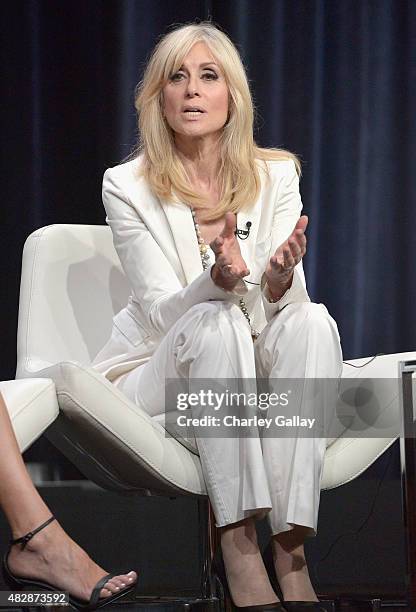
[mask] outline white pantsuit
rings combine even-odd
[[[341,372],[342,359],[337,326],[323,305],[311,303],[307,295],[301,263],[296,267],[291,287],[277,304],[269,302],[266,288],[241,282],[234,292],[225,292],[213,283],[209,269],[203,272],[190,209],[185,204],[162,202],[153,195],[137,172],[140,159],[107,171],[104,179],[103,200],[121,262],[132,286],[132,295],[126,308],[116,315],[110,340],[95,359],[94,366],[118,386],[126,395],[153,417],[165,410],[165,379],[170,378],[192,379],[207,378],[237,379],[274,378],[338,378]],[[316,532],[321,476],[326,442],[324,438],[280,438],[260,437],[198,437],[197,443],[206,485],[218,525],[223,526],[253,515],[268,514],[273,534],[286,531],[294,524],[304,525]],[[253,208],[238,216],[237,227],[244,227],[244,222],[251,221],[250,239],[241,242],[241,251],[251,273],[249,279],[263,285],[262,273],[275,249],[290,235],[300,214],[301,206],[296,172],[292,161],[267,162],[269,176],[261,170],[262,186],[260,195]],[[237,304],[242,293],[253,325],[261,333],[253,345],[249,326]]]

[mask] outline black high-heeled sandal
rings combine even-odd
[[[221,546],[219,546],[212,561],[212,570],[215,574],[218,580],[219,580],[224,592],[226,603],[226,610],[227,608],[227,602],[232,610],[247,612],[268,612],[279,611],[284,612],[285,609],[280,602],[265,604],[246,606],[236,606],[233,601],[229,587],[222,555]]]
[[[4,579],[12,589],[28,587],[49,591],[58,592],[57,587],[40,580],[24,578],[14,575],[11,571],[8,564],[8,557],[12,546],[20,543],[23,550],[28,542],[38,533],[56,519],[52,516],[45,522],[34,530],[19,538],[10,541],[9,548],[4,557],[2,570]],[[100,598],[100,591],[110,579],[119,574],[112,573],[105,576],[98,581],[91,594],[89,601],[81,600],[69,594],[69,603],[79,610],[92,611],[105,606],[132,592],[137,587],[137,582],[108,597]]]

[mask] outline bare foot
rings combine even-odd
[[[281,533],[272,538],[275,572],[285,601],[311,601],[315,602],[319,601],[311,583],[304,551],[303,543],[307,534],[308,528],[296,525],[293,530]]]
[[[69,592],[71,596],[84,601],[89,601],[93,589],[97,582],[108,573],[91,560],[87,553],[68,536],[56,521],[54,521],[30,540],[23,550],[19,544],[12,546],[8,559],[9,570],[18,577],[38,580],[46,582],[60,590]],[[108,581],[100,593],[100,597],[104,598],[119,592],[137,582],[137,575],[134,571],[128,574],[117,576]]]

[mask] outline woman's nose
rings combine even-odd
[[[188,83],[187,90],[186,95],[187,93],[187,97],[193,97],[197,95],[199,96],[198,84],[197,83],[197,79],[195,76],[194,78],[190,77]]]

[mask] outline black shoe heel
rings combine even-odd
[[[32,590],[45,590],[54,593],[60,592],[57,588],[50,584],[40,580],[23,578],[15,575],[11,572],[8,562],[11,547],[16,544],[22,544],[22,550],[34,536],[56,519],[52,516],[44,523],[34,530],[22,537],[11,541],[8,550],[3,559],[2,571],[5,582],[14,590],[20,590],[28,586]],[[85,610],[92,611],[106,606],[121,598],[135,590],[137,583],[123,589],[119,592],[108,597],[100,598],[100,591],[107,582],[116,575],[125,574],[125,571],[118,574],[114,573],[106,575],[97,582],[88,601],[84,601],[69,595],[69,603],[78,610]]]
[[[244,606],[236,606],[233,601],[226,575],[225,567],[220,546],[218,548],[212,562],[212,570],[222,586],[225,597],[225,608],[226,612],[240,611],[247,612],[266,612],[279,611],[283,612],[285,609],[280,602],[260,605]]]

